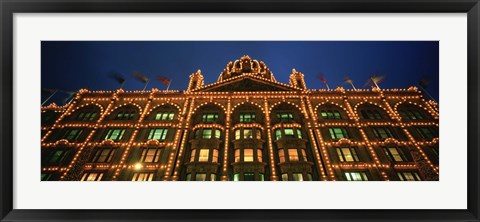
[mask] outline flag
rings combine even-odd
[[[112,71],[109,75],[110,78],[112,78],[120,84],[122,84],[126,81],[124,76],[120,73],[116,71]]]
[[[166,77],[161,76],[157,76],[157,80],[158,80],[162,83],[167,86],[170,84],[171,81],[172,80]]]
[[[425,75],[419,82],[418,84],[422,87],[425,88],[427,87],[430,81],[430,77]]]
[[[346,83],[353,84],[353,81],[347,76],[346,76],[342,79],[344,79],[344,85]]]
[[[327,82],[323,74],[321,73],[317,75],[317,77],[324,85],[328,87],[327,84]]]
[[[144,83],[146,83],[150,80],[149,79],[147,76],[140,72],[136,71],[135,71],[132,73],[133,77],[134,77],[140,81]]]
[[[69,91],[63,91],[64,93],[68,95],[63,101],[63,104],[67,104],[65,103],[69,102],[70,98],[71,100],[75,94],[75,92]]]
[[[378,76],[375,74],[369,78],[365,84],[365,86],[375,86],[381,82],[382,82],[385,77],[383,76]]]
[[[55,92],[56,91],[58,91],[56,89],[44,88],[42,88],[41,91],[42,93],[47,94],[51,94]]]

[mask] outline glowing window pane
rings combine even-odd
[[[201,162],[205,162],[208,161],[209,151],[209,149],[200,149],[199,157],[199,161]]]
[[[254,161],[253,150],[254,149],[244,149],[244,162],[252,162]]]

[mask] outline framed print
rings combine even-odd
[[[291,2],[287,1],[188,1],[172,2],[159,0],[145,2],[115,1],[64,2],[60,1],[2,1],[2,84],[1,215],[2,221],[78,220],[93,221],[113,220],[152,221],[240,220],[265,221],[325,220],[332,221],[375,220],[408,221],[478,221],[478,59],[478,1],[410,1],[406,2],[326,1]]]

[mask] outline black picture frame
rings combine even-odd
[[[101,0],[79,1],[55,0],[0,0],[1,18],[1,36],[0,47],[2,51],[0,63],[1,100],[0,167],[0,221],[164,221],[222,221],[226,220],[243,221],[350,221],[441,221],[479,221],[479,139],[478,133],[479,121],[479,62],[480,38],[479,34],[480,8],[479,0],[379,0],[304,0],[300,1],[290,0],[235,0],[231,1],[211,0]],[[421,13],[445,13],[462,12],[468,14],[468,161],[468,209],[464,210],[31,210],[13,209],[13,145],[13,81],[13,13],[83,13],[124,13],[128,12],[145,13],[159,12],[164,13],[180,12],[241,13],[249,12],[254,13],[318,12],[327,13],[345,13],[349,12],[362,13]]]

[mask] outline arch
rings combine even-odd
[[[221,124],[225,123],[226,113],[226,108],[221,104],[217,102],[205,102],[200,104],[192,110],[191,119],[191,124],[194,125],[198,124],[203,122],[201,118],[202,117],[199,112],[201,110],[216,110],[220,111],[218,118],[220,121],[216,123],[221,123]]]
[[[140,105],[139,105],[135,103],[125,103],[121,105],[116,107],[108,112],[105,116],[108,118],[106,119],[114,119],[114,116],[112,116],[112,113],[116,113],[120,110],[125,109],[127,107],[131,107],[137,111],[138,111],[138,116],[135,117],[135,119],[138,119],[142,113],[143,110]]]
[[[306,118],[307,115],[306,114],[302,109],[302,108],[295,104],[291,102],[285,101],[281,101],[283,102],[278,102],[272,105],[269,110],[271,120],[274,120],[272,123],[278,123],[279,121],[273,119],[275,118],[274,113],[277,110],[288,110],[292,112],[294,114],[293,119],[296,122],[302,123],[302,121],[301,120]],[[296,115],[299,115],[297,118]]]
[[[234,124],[241,123],[240,117],[241,116],[241,112],[251,112],[255,114],[255,120],[249,122],[265,123],[265,113],[263,108],[259,105],[255,103],[251,102],[243,102],[236,105],[232,108],[231,113],[232,113],[230,117],[232,119],[232,123]],[[247,121],[243,122],[242,123],[247,123]]]
[[[353,111],[354,109],[354,113],[359,117],[363,116],[361,114],[360,116],[359,109],[361,110],[364,106],[368,107],[372,107],[374,109],[382,111],[380,112],[380,116],[381,114],[383,118],[391,119],[391,117],[389,114],[389,113],[386,108],[381,105],[378,104],[378,103],[367,101],[363,102],[360,102],[355,105]]]
[[[85,104],[75,108],[75,109],[70,112],[70,113],[65,119],[73,120],[74,119],[78,116],[78,112],[80,112],[91,109],[94,110],[98,110],[98,116],[95,117],[95,119],[97,119],[103,114],[104,110],[103,106],[97,103],[88,103],[86,104]]]
[[[172,111],[176,114],[176,118],[179,119],[181,118],[181,109],[179,105],[178,104],[170,103],[162,103],[160,104],[159,104],[150,109],[145,115],[145,119],[147,120],[151,120],[155,119],[155,111],[165,110],[166,111],[170,111],[174,110],[176,111]]]
[[[419,104],[414,103],[410,101],[402,101],[397,103],[396,103],[393,108],[393,109],[395,113],[403,118],[403,116],[401,116],[399,112],[402,108],[403,107],[409,107],[418,111],[421,111],[424,116],[425,119],[428,119],[429,117],[434,119],[438,118],[436,114],[432,114],[432,112],[428,110],[428,108]]]
[[[339,104],[334,102],[321,102],[314,107],[314,112],[316,116],[320,115],[319,111],[320,111],[322,107],[327,107],[327,109],[331,109],[333,108],[328,108],[329,106],[332,107],[336,107],[336,109],[341,110],[342,110],[342,113],[340,113],[345,115],[343,119],[347,119],[349,117],[349,113],[346,108]]]

